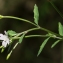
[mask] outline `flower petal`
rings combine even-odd
[[[4,35],[2,34],[0,34],[0,40],[3,40],[4,39]]]
[[[2,46],[6,47],[7,45],[7,44],[4,40],[2,43]]]
[[[9,45],[9,39],[7,35],[6,36],[6,32],[5,30],[5,35],[1,34],[0,35],[0,40],[2,40],[2,46],[5,47],[8,45]]]

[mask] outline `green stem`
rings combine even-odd
[[[43,30],[49,33],[56,35],[56,36],[60,36],[61,37],[60,35],[49,30],[42,27],[40,27],[40,30]]]
[[[56,37],[53,37],[59,39],[62,37],[60,35],[50,31],[44,28],[33,28],[28,30],[27,30],[20,33],[19,33],[14,37],[12,38],[14,39],[21,35],[21,34],[30,32],[36,30],[40,30],[38,29],[43,30],[49,33],[56,35]],[[29,36],[25,36],[28,37],[37,37],[35,36],[40,37],[47,37],[47,35],[33,35]],[[58,36],[59,36],[59,37],[58,38]]]
[[[40,28],[34,28],[27,30],[17,34],[15,37],[17,37],[23,34],[23,33],[27,33],[33,31],[34,30],[38,30]]]
[[[47,32],[55,35],[60,36],[60,35],[48,30],[42,27],[40,27],[40,26],[33,23],[28,20],[16,17],[12,16],[2,16],[2,18],[11,18],[21,20],[29,23],[37,27],[38,28],[33,28],[26,31],[29,32],[34,30],[38,30],[39,29]],[[22,33],[18,34],[19,35],[25,32],[20,32]]]
[[[59,37],[55,37],[47,35],[28,35],[26,36],[25,37],[25,38],[36,37],[49,37],[59,39],[63,39]]]
[[[29,35],[25,36],[25,38],[36,37],[49,37],[46,35]],[[12,38],[15,39],[19,39],[21,37],[14,37],[16,38]]]
[[[37,25],[28,20],[21,18],[16,17],[12,16],[4,16],[1,18],[11,18],[19,20],[30,23],[31,24],[35,26],[37,26]]]
[[[54,8],[63,19],[63,15],[62,14],[54,4],[50,1],[49,1]]]
[[[36,37],[48,37],[55,38],[60,40],[63,39],[59,37],[55,37],[47,35],[28,35],[26,36],[25,37],[25,38]],[[15,37],[12,39],[19,39],[21,37]]]
[[[36,37],[47,37],[47,35],[29,35],[25,36],[25,38]]]
[[[36,37],[48,37],[48,35],[29,35],[25,36],[25,38]],[[19,39],[21,37],[16,37],[13,39]]]

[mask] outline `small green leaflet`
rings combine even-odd
[[[7,34],[10,36],[15,36],[17,33],[14,31],[10,30],[6,32],[8,33]]]
[[[8,60],[11,54],[8,54],[6,58],[6,60]]]
[[[8,60],[10,58],[12,51],[11,49],[11,52],[7,55],[6,60]]]
[[[1,53],[3,53],[5,49],[3,47],[1,50]]]
[[[63,26],[59,21],[59,33],[62,37],[63,35]]]
[[[51,47],[52,48],[61,41],[59,40],[58,40],[54,42]]]
[[[33,9],[34,15],[34,21],[38,26],[39,14],[39,13],[37,5],[35,3],[34,7],[34,11]]]
[[[42,51],[47,42],[50,38],[49,36],[47,39],[45,39],[41,45],[37,55],[38,57],[39,55]]]
[[[22,35],[21,36],[19,40],[19,44],[20,43],[22,42],[25,35],[25,33]]]

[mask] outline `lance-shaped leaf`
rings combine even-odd
[[[59,21],[59,33],[62,37],[63,35],[63,26]]]
[[[52,48],[61,41],[59,40],[58,40],[54,42],[51,47]]]
[[[25,33],[22,35],[21,36],[19,39],[19,43],[22,43],[24,36],[25,38]]]
[[[10,57],[12,52],[12,49],[8,55],[7,55],[6,59],[7,61]]]
[[[7,34],[10,36],[15,36],[17,33],[14,31],[10,30],[6,32],[8,33]]]
[[[39,13],[37,5],[35,3],[34,7],[34,11],[33,9],[34,15],[34,21],[38,26],[39,14]]]
[[[3,47],[1,50],[1,53],[4,52],[5,49]]]
[[[42,51],[43,49],[50,37],[46,38],[48,39],[45,39],[41,45],[37,55],[38,57],[39,55]]]

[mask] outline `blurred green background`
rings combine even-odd
[[[1,15],[5,15],[14,16],[26,19],[31,21],[34,22],[33,19],[34,21],[33,16],[33,10],[34,4],[38,4],[37,5],[39,9],[39,15],[40,13],[39,21],[39,25],[52,31],[56,33],[58,33],[58,22],[61,22],[63,25],[63,20],[57,12],[50,3],[49,0],[0,0],[0,13]],[[48,43],[46,45],[41,54],[37,57],[37,54],[41,44],[45,38],[26,38],[28,39],[24,39],[21,45],[20,43],[13,52],[9,60],[5,61],[7,60],[5,59],[7,54],[8,54],[7,49],[2,53],[0,53],[0,63],[63,63],[63,46],[62,42],[58,43],[52,50],[51,47],[52,43],[57,39],[50,39]],[[31,24],[23,22],[18,20],[10,19],[1,19],[0,22],[0,33],[4,33],[4,30],[13,30],[17,32],[21,32],[23,31],[31,28],[35,26],[32,26]],[[63,12],[63,0],[51,0],[60,11],[62,14]],[[46,34],[44,33],[46,32],[42,31],[38,30],[40,31],[35,31],[28,33],[31,34]],[[16,43],[14,41],[14,44],[12,46]]]

